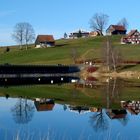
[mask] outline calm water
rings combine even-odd
[[[38,139],[45,140],[43,139],[52,140],[91,140],[95,139],[100,140],[136,140],[140,139],[140,115],[138,114],[130,113],[130,109],[124,108],[117,110],[106,109],[96,108],[89,108],[85,106],[64,105],[56,104],[55,101],[50,101],[46,100],[47,104],[45,107],[43,103],[43,99],[41,104],[35,104],[41,99],[31,100],[20,98],[10,98],[6,99],[5,97],[1,97],[0,100],[0,140],[6,139],[10,140],[11,139],[27,139],[40,140]],[[112,112],[116,112],[115,116]]]
[[[109,81],[102,86],[99,85],[97,80],[93,78],[88,78],[88,81],[76,84],[75,82],[79,81],[79,79],[74,77],[63,77],[37,77],[21,78],[23,77],[15,78],[1,78],[0,81],[1,86],[0,91],[0,136],[0,140],[68,140],[136,140],[140,140],[140,109],[139,82],[133,83],[133,86],[130,82],[123,80],[117,79]],[[65,83],[73,83],[74,90],[67,89]],[[57,95],[56,99],[44,98],[43,95],[48,94],[49,98],[53,93],[56,97]],[[44,84],[56,84],[51,87]],[[29,98],[24,98],[25,94]],[[24,85],[28,83],[27,87]],[[77,104],[83,104],[81,105],[74,105]],[[36,98],[37,95],[40,98]],[[28,86],[31,84],[33,86]],[[57,83],[60,85],[56,85]],[[64,94],[68,94],[67,96]],[[50,94],[48,93],[53,92]]]

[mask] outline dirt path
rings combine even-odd
[[[81,56],[81,59],[84,59],[87,54],[92,51],[94,50],[92,49],[88,50]]]
[[[140,71],[125,71],[123,72],[118,72],[120,73],[115,72],[109,73],[103,73],[97,72],[89,74],[94,77],[108,77],[117,78],[132,79],[140,79]]]

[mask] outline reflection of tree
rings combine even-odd
[[[6,99],[7,99],[11,96],[9,94],[5,94]]]
[[[115,79],[109,79],[108,77],[107,82],[103,87],[102,89],[105,94],[105,99],[106,97],[105,101],[106,101],[107,108],[110,108],[110,106],[113,102],[118,100],[119,101],[122,90],[122,88],[124,84],[123,80],[114,78]]]
[[[34,108],[33,104],[30,103],[32,102],[28,102],[27,99],[18,98],[20,99],[18,101],[12,109],[11,109],[15,122],[18,123],[24,124],[30,122],[33,116],[34,112]]]
[[[63,110],[66,111],[67,109],[67,105],[65,103],[63,106]]]
[[[106,114],[103,110],[102,108],[100,112],[95,112],[90,118],[90,122],[91,126],[96,130],[94,131],[98,131],[103,130],[101,131],[107,130],[109,126],[109,122],[108,122]]]
[[[123,118],[117,120],[124,126],[126,126],[129,120],[128,115],[127,115]]]

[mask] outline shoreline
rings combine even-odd
[[[96,72],[90,73],[87,75],[92,76],[97,78],[104,77],[109,77],[116,78],[131,79],[140,79],[140,71],[126,71],[122,72],[110,72],[106,73]]]
[[[86,71],[88,70],[83,70],[80,75],[82,77],[85,79],[85,78],[90,76],[93,77],[97,78],[97,79],[105,77],[117,78],[128,79],[140,79],[140,71],[130,71],[116,72],[102,72],[98,71],[90,73]]]

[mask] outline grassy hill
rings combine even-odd
[[[105,41],[106,41],[106,37],[97,37],[93,38],[84,38],[69,40],[57,40],[56,43],[56,47],[38,49],[34,48],[34,45],[30,45],[29,50],[24,50],[26,49],[21,50],[16,46],[11,46],[9,52],[5,53],[5,48],[4,47],[0,48],[0,64],[8,63],[15,64],[56,64],[60,63],[65,64],[72,64],[73,62],[72,55],[72,51],[74,48],[78,51],[77,52],[78,59],[99,58],[100,60],[101,56],[101,48],[102,48]],[[91,106],[91,105],[95,106],[99,106],[102,105],[102,95],[106,95],[97,90],[89,89],[76,89],[76,95],[74,94],[75,92],[75,87],[70,87],[66,85],[62,86],[58,86],[56,85],[52,86],[46,85],[35,86],[34,87],[28,86],[14,87],[4,88],[0,87],[0,96],[2,96],[8,94],[13,97],[22,96],[32,98],[40,97],[53,98],[57,100],[57,102],[62,102],[82,105],[82,104]],[[109,39],[111,39],[112,43],[113,46],[117,47],[121,51],[123,58],[123,59],[130,60],[140,60],[140,45],[121,45],[120,42],[121,36],[113,36]],[[130,91],[126,88],[123,94],[121,94],[119,101],[116,106],[120,105],[120,100],[137,100],[139,96],[139,88],[134,88]],[[140,69],[140,66],[135,66],[137,67],[130,68],[133,69]]]
[[[105,41],[106,41],[106,37],[97,37],[93,38],[88,38],[72,39],[63,40],[65,39],[57,40],[56,43],[56,47],[36,49],[32,44],[28,50],[22,49],[24,50],[20,50],[19,47],[10,47],[10,52],[4,53],[5,48],[4,47],[0,48],[0,64],[6,63],[17,64],[56,64],[60,63],[65,64],[71,64],[73,63],[72,54],[72,50],[75,49],[77,53],[76,54],[78,57],[78,59],[86,59],[91,58],[89,59],[96,58],[101,58],[101,48],[102,48]],[[140,54],[139,56],[140,50],[140,45],[121,45],[120,42],[121,36],[114,36],[110,37],[113,46],[117,47],[121,51],[123,58],[123,59],[130,60],[140,60]]]

